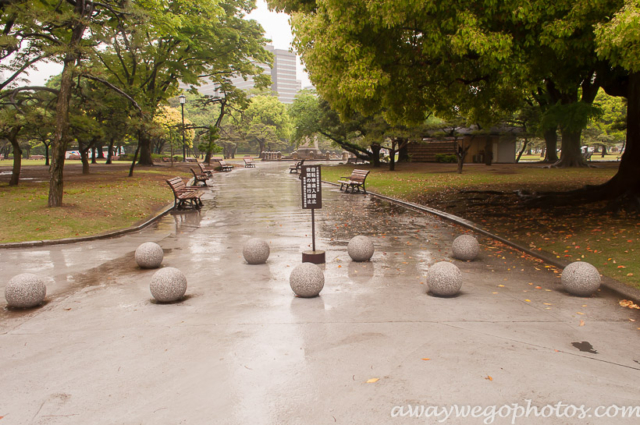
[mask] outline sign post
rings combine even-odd
[[[316,264],[320,264],[325,263],[325,251],[316,251],[315,234],[315,209],[322,209],[321,172],[321,165],[307,165],[301,167],[300,181],[301,179],[302,205],[302,209],[311,209],[312,225],[312,251],[304,251],[302,254],[302,262],[310,262]]]

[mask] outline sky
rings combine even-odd
[[[265,31],[265,37],[272,40],[272,44],[278,49],[290,50],[293,37],[289,23],[289,16],[283,13],[270,12],[264,0],[257,0],[257,8],[246,18],[254,19],[260,23]],[[43,85],[50,76],[58,74],[62,71],[62,66],[54,63],[44,63],[38,65],[38,69],[29,72],[29,78],[32,85]],[[303,88],[311,85],[308,77],[298,57],[297,79],[301,81]]]

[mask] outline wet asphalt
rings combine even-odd
[[[572,297],[560,289],[559,271],[483,237],[481,256],[472,263],[452,259],[450,249],[453,238],[468,231],[442,220],[360,194],[345,194],[329,184],[323,187],[324,207],[316,213],[317,247],[326,251],[325,286],[319,298],[296,299],[289,286],[289,275],[311,243],[310,212],[301,209],[299,179],[287,171],[289,164],[257,163],[257,167],[213,175],[200,211],[172,212],[144,230],[117,238],[72,244],[0,251],[0,291],[12,276],[24,272],[36,273],[47,281],[47,304],[32,310],[0,309],[0,424],[373,424],[436,423],[434,418],[394,417],[400,406],[497,406],[532,403],[537,406],[561,403],[594,408],[601,406],[640,406],[640,314],[618,306],[619,299],[603,290],[591,298]],[[137,245],[152,240],[165,250],[163,265],[180,268],[188,279],[187,297],[179,303],[155,304],[148,289],[153,270],[138,269],[133,258]],[[426,273],[430,265],[440,261],[453,261],[463,272],[464,284],[458,297],[438,298],[427,294]],[[354,235],[371,236],[377,249],[370,263],[352,263],[345,248]],[[272,254],[265,265],[247,265],[242,256],[242,245],[253,236],[268,241]],[[586,424],[614,422],[594,417],[520,418],[514,423]],[[450,417],[445,423],[483,423],[484,418]],[[614,423],[636,423],[637,419],[617,418]],[[495,423],[511,423],[510,419],[496,419]]]

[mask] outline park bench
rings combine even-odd
[[[591,161],[591,158],[593,154],[593,152],[588,151],[584,153],[584,157],[586,161]]]
[[[303,165],[305,160],[300,160],[302,161],[299,161],[294,164],[290,165],[289,169],[289,173],[299,173]]]
[[[169,157],[163,157],[162,160],[162,162],[171,162],[171,158]]]
[[[340,189],[341,190],[345,187],[345,194],[350,187],[353,194],[355,188],[359,193],[360,187],[362,187],[364,193],[367,194],[365,186],[366,179],[370,171],[366,170],[353,169],[351,176],[346,177],[340,177],[341,180],[337,182],[341,184]]]
[[[223,160],[219,160],[219,164],[221,168],[221,171],[226,171],[224,172],[232,171],[234,167],[235,166],[229,165]]]
[[[206,174],[210,177],[213,175],[214,169],[210,167],[208,167],[205,163],[199,162],[198,161],[198,165],[200,169],[202,174]]]
[[[186,157],[185,160],[185,162],[198,162],[196,158],[194,157]]]
[[[248,156],[244,157],[245,168],[255,168],[255,164],[253,161],[252,157]]]
[[[208,180],[210,176],[208,174],[204,173],[200,174],[196,174],[196,173],[193,168],[190,168],[191,171],[194,177],[194,186],[195,186],[200,182],[204,183],[204,186],[207,186],[207,180]]]
[[[200,198],[204,193],[203,191],[195,187],[188,187],[179,176],[167,180],[166,181],[171,188],[174,194],[174,207],[178,209],[188,207],[199,208],[203,205]]]

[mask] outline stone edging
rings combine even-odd
[[[55,240],[50,240],[30,241],[0,244],[0,249],[17,248],[23,248],[63,244],[68,244],[72,243],[90,241],[115,237],[143,229],[165,215],[174,208],[173,201],[171,204],[166,206],[149,219],[139,225],[123,229],[103,233],[91,236],[74,238],[67,238]]]
[[[470,229],[476,232],[501,242],[515,249],[542,260],[547,263],[559,268],[564,269],[569,263],[550,256],[545,253],[535,251],[509,240],[491,233],[472,222],[457,216],[436,209],[405,201],[368,191],[367,194],[390,202],[398,204],[411,209],[435,215]],[[636,303],[640,303],[640,290],[626,285],[606,276],[602,276],[602,285],[620,296],[630,300]],[[339,184],[331,182],[323,181],[323,183],[338,186]]]

